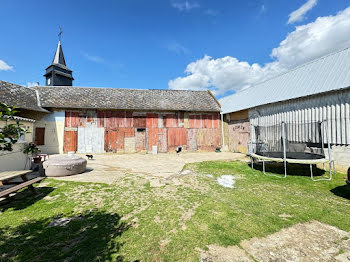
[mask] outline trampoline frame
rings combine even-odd
[[[258,161],[263,163],[263,173],[266,175],[273,176],[281,178],[287,178],[287,163],[306,164],[310,164],[310,176],[313,181],[328,181],[332,179],[333,174],[335,174],[335,164],[332,155],[329,139],[329,130],[327,121],[321,121],[322,143],[322,147],[324,150],[323,133],[324,125],[326,125],[326,136],[328,147],[328,158],[316,159],[288,159],[286,149],[286,134],[285,127],[286,123],[284,122],[281,123],[282,127],[283,156],[283,158],[268,157],[259,155],[251,152],[253,147],[253,140],[252,136],[253,132],[252,131],[253,125],[251,125],[250,129],[250,143],[249,154],[251,161],[251,168],[255,167],[254,166],[254,159],[257,159]],[[266,174],[265,169],[265,162],[284,162],[284,176]],[[325,169],[325,163],[329,163],[329,174],[330,174],[328,178],[324,178],[314,179],[313,172],[313,165],[323,163],[323,169]],[[333,164],[333,170],[331,169]]]

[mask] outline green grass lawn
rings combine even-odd
[[[114,185],[66,182],[49,179],[44,180],[38,188],[39,194],[33,197],[29,190],[25,190],[0,207],[0,261],[191,261],[198,261],[198,248],[205,249],[210,243],[225,246],[239,244],[241,240],[257,237],[265,236],[297,223],[315,220],[335,226],[346,231],[350,231],[350,187],[345,186],[344,175],[338,173],[332,181],[313,182],[308,176],[309,172],[308,167],[289,167],[289,176],[285,179],[263,175],[261,171],[251,169],[245,162],[204,162],[190,165],[184,168],[194,170],[191,174],[170,181],[165,186],[151,187],[150,182],[145,177],[128,174]],[[221,187],[216,181],[217,176],[232,174],[237,178],[234,189]],[[59,218],[71,218],[70,222],[64,226],[49,226],[50,222]],[[281,167],[271,166],[267,170],[281,174]],[[319,175],[327,175],[318,170]]]

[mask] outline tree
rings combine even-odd
[[[18,112],[14,106],[8,106],[5,104],[0,102],[0,120],[5,121],[5,126],[1,128],[0,129],[0,151],[12,151],[13,149],[13,145],[17,142],[19,138],[27,132],[22,126],[21,128],[20,122],[17,118],[16,120],[15,114]],[[8,123],[10,120],[15,121],[15,124],[11,123],[11,124]]]

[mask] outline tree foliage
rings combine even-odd
[[[11,151],[13,150],[13,146],[19,139],[19,138],[27,132],[21,125],[19,120],[15,118],[15,114],[18,112],[14,106],[8,106],[4,103],[0,103],[0,120],[5,121],[5,126],[1,128],[0,129],[0,151]],[[11,120],[15,122],[16,123],[7,123]]]

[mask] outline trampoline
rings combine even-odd
[[[326,121],[320,122],[298,123],[287,123],[283,122],[275,125],[251,125],[250,141],[249,146],[249,155],[251,159],[251,167],[254,168],[254,160],[263,163],[263,173],[267,175],[265,171],[265,162],[277,162],[284,163],[284,176],[273,175],[276,176],[286,178],[287,176],[287,163],[310,165],[310,176],[313,181],[327,180],[331,180],[332,176],[335,171],[334,161],[332,160],[331,147],[329,141],[329,136],[328,125]],[[323,164],[323,169],[325,169],[325,164],[329,164],[329,177],[325,178],[315,179],[313,175],[313,166],[318,164]],[[326,148],[328,152],[328,157],[325,153]],[[333,173],[332,170],[332,163],[333,165]]]

